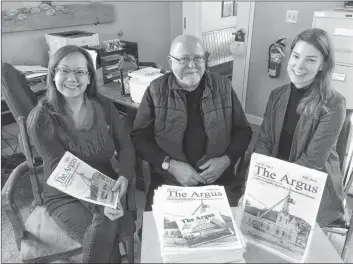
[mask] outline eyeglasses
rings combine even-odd
[[[204,55],[202,56],[187,57],[181,58],[180,59],[175,57],[171,55],[168,55],[171,57],[176,60],[182,65],[189,64],[191,60],[196,64],[200,64],[204,62],[205,61],[205,57]]]
[[[88,73],[88,71],[84,70],[72,70],[68,68],[56,68],[55,71],[61,75],[66,76],[67,76],[71,73],[72,73],[77,77],[82,77],[87,75]]]

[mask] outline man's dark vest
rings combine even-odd
[[[154,130],[155,140],[158,146],[171,157],[176,160],[187,162],[186,156],[183,150],[183,138],[187,124],[187,106],[185,92],[176,84],[174,75],[171,72],[152,82],[150,86],[150,90],[155,110],[155,119]],[[232,100],[231,91],[232,87],[229,80],[217,74],[205,72],[205,85],[203,94],[200,100],[200,106],[207,138],[206,159],[223,156],[231,142],[232,128]],[[155,168],[155,172],[161,176],[165,184],[170,184],[179,185],[174,177],[158,168]]]

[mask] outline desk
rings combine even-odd
[[[122,89],[120,83],[111,82],[98,87],[97,89],[99,94],[108,99],[114,103],[117,104],[116,108],[120,111],[118,112],[123,112],[126,116],[126,123],[127,121],[129,132],[132,128],[134,119],[136,114],[139,107],[139,103],[136,103],[132,101],[130,96],[123,96],[121,93]]]
[[[98,87],[98,90],[99,94],[115,103],[125,106],[129,109],[132,110],[137,111],[139,104],[132,101],[130,96],[124,96],[120,93],[122,92],[121,86],[119,83],[111,82],[104,85]]]
[[[162,263],[162,259],[160,253],[160,248],[158,235],[152,212],[144,212],[143,217],[143,229],[142,240],[141,263]],[[344,263],[328,239],[323,232],[320,227],[317,227],[314,232],[312,242],[306,262],[313,263]],[[252,244],[248,243],[246,249],[246,253],[244,253],[244,258],[247,263],[255,263],[266,262],[270,263],[287,262],[287,261],[267,251]],[[236,212],[237,208],[231,207],[234,217]]]

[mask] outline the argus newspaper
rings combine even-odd
[[[186,251],[190,250],[195,251],[208,249],[237,249],[244,247],[244,242],[238,229],[235,224],[225,191],[223,186],[186,187],[172,186],[168,186],[164,185],[159,191],[155,192],[153,208],[153,212],[156,220],[157,229],[159,229],[160,240],[162,250],[175,251],[181,250]]]
[[[218,186],[214,185],[198,187],[187,187],[163,185],[156,190],[152,207],[158,233],[161,250],[162,259],[164,263],[213,263],[244,262],[243,255],[245,248],[245,243],[239,229],[235,224],[225,191],[223,186]]]
[[[67,151],[62,158],[59,163],[50,176],[47,181],[47,184],[65,193],[82,200],[116,209],[122,209],[117,192],[112,192],[111,190],[115,183],[114,180],[96,170],[69,152]]]
[[[243,201],[243,212],[240,229],[249,241],[274,253],[292,262],[304,262],[307,255],[316,222],[317,213],[321,200],[326,180],[328,174],[274,158],[254,153],[251,158],[251,160],[245,194]]]

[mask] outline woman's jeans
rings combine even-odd
[[[52,211],[51,216],[57,224],[59,226],[69,234],[69,235],[82,244],[83,248],[83,263],[120,263],[119,241],[118,237],[119,219],[112,221],[104,216],[104,207],[77,200],[73,202],[59,207]]]

